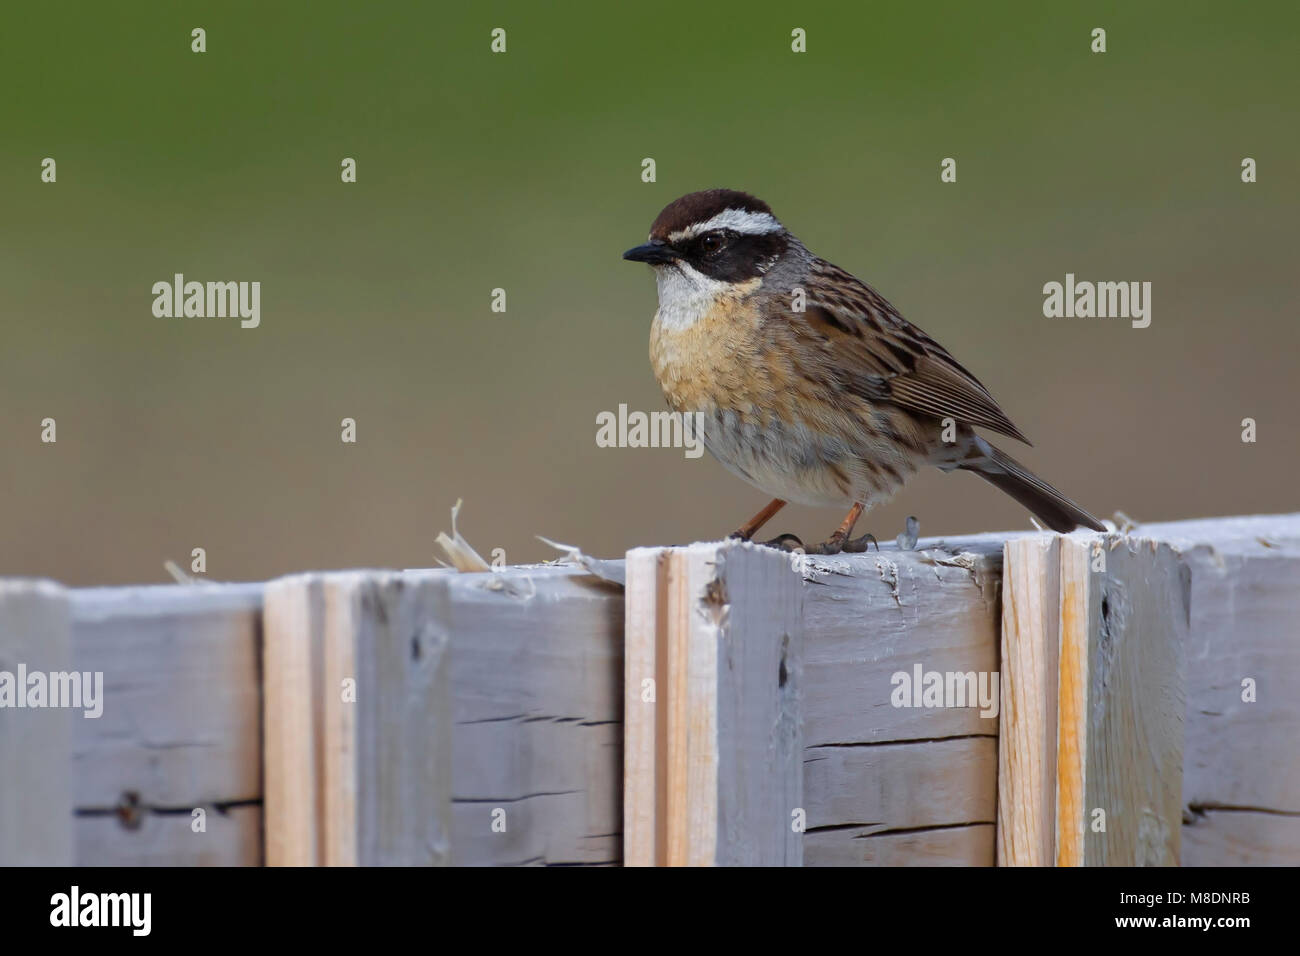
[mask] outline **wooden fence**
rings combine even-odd
[[[263,584],[206,584],[77,590],[42,581],[0,579],[0,864],[159,865],[533,865],[1300,864],[1300,514],[1145,525],[1122,535],[992,534],[922,541],[915,550],[808,558],[730,542],[635,550],[623,561],[520,567],[487,573],[363,571],[298,575]],[[36,706],[31,675],[102,674],[101,717],[86,717],[83,708]]]

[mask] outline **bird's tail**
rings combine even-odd
[[[1097,531],[1106,531],[1105,527],[1094,517],[1008,455],[978,436],[974,436],[970,451],[955,467],[976,473],[1027,508],[1055,532],[1067,533],[1081,526]]]

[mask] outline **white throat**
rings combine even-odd
[[[719,299],[735,291],[732,284],[710,278],[696,270],[686,263],[679,260],[672,264],[659,265],[655,269],[659,306],[656,319],[668,331],[678,331],[688,328],[710,312]]]

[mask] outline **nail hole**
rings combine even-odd
[[[120,823],[126,830],[138,830],[142,824],[143,815],[138,792],[132,791],[124,791],[115,810]]]

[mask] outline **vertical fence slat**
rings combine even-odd
[[[267,864],[273,865],[433,865],[448,862],[450,822],[450,695],[448,689],[447,636],[435,626],[439,586],[436,578],[379,572],[291,576],[267,587],[265,623],[265,690]]]
[[[1143,526],[1142,533],[1169,542],[1179,550],[1191,573],[1191,619],[1187,661],[1187,723],[1184,757],[1182,863],[1189,866],[1300,865],[1300,705],[1300,647],[1296,623],[1300,618],[1300,514],[1216,519]]]
[[[999,729],[998,813],[997,853],[999,865],[1051,866],[1056,852],[1056,815],[1059,640],[1060,538],[1053,536],[1028,536],[1006,542],[1002,597],[1001,676],[1002,699]]]
[[[1170,547],[1146,539],[1073,535],[1052,539],[1020,539],[1007,543],[1005,565],[1003,758],[999,787],[1000,863],[1016,865],[1177,865],[1180,847],[1185,654],[1189,617],[1187,569]],[[1053,822],[1054,850],[1045,831],[1048,820]]]
[[[802,672],[802,581],[787,555],[752,545],[729,542],[665,549],[639,549],[628,554],[626,703],[625,860],[631,865],[801,865],[801,837],[793,825],[802,807],[802,741],[799,694]],[[653,680],[653,701],[641,692],[647,679]]]
[[[301,575],[270,582],[265,592],[263,622],[263,704],[265,857],[268,866],[315,866],[320,862],[319,836],[320,826],[318,752],[320,716],[317,701],[322,681],[312,674],[323,653],[323,581],[317,576]]]
[[[1169,546],[1140,538],[1092,538],[1072,536],[1062,539],[1061,659],[1079,661],[1082,711],[1061,709],[1063,743],[1058,749],[1058,786],[1076,788],[1070,801],[1063,799],[1058,813],[1058,865],[1176,866],[1180,862],[1186,655],[1189,615],[1189,580],[1187,570]]]
[[[629,552],[626,559],[625,628],[623,830],[624,864],[630,866],[651,866],[657,863],[656,846],[662,839],[658,834],[661,822],[657,811],[665,800],[658,787],[667,780],[656,775],[658,757],[656,655],[660,642],[656,632],[663,614],[659,603],[662,592],[661,576],[666,573],[667,550],[643,548]]]
[[[69,600],[63,588],[51,582],[32,580],[0,580],[0,669],[14,698],[0,708],[0,829],[0,866],[72,865],[73,861],[72,720],[82,720],[82,712],[64,708],[15,706],[19,695],[27,695],[26,681],[19,682],[20,676],[68,671],[71,665]]]

